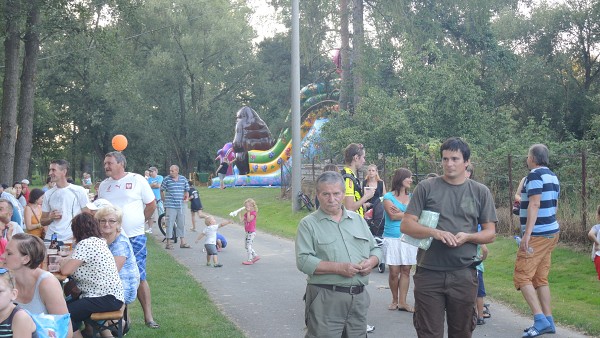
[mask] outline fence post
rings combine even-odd
[[[512,234],[513,229],[515,228],[514,223],[514,217],[512,217],[512,206],[514,202],[513,199],[515,194],[513,192],[513,176],[512,169],[513,171],[512,155],[508,153],[508,175],[509,183],[508,181],[509,191],[509,213],[511,228],[508,234]]]
[[[582,230],[585,232],[587,228],[587,200],[586,196],[587,196],[586,188],[587,182],[586,183],[587,172],[586,168],[587,156],[584,149],[581,154],[582,172],[581,171],[582,178],[581,176],[582,184],[581,190],[582,206]]]

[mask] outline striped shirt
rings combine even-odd
[[[521,199],[520,220],[522,233],[526,230],[527,212],[530,196],[537,195],[541,195],[540,200],[540,206],[532,234],[532,236],[542,236],[552,234],[559,232],[559,225],[556,219],[557,204],[560,192],[560,184],[556,175],[546,167],[539,167],[531,170],[527,177],[521,193]]]
[[[178,175],[178,180],[174,180],[171,176],[166,176],[163,180],[161,187],[161,191],[164,191],[165,200],[163,202],[165,208],[174,208],[181,209],[183,204],[183,199],[186,193],[189,189],[189,184],[187,180],[183,175]]]

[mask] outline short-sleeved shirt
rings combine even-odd
[[[141,175],[133,173],[127,173],[124,177],[118,180],[109,177],[100,184],[99,191],[99,198],[103,198],[109,201],[115,206],[119,207],[123,212],[122,228],[129,238],[145,234],[145,216],[144,214],[145,206],[156,199],[146,179]]]
[[[340,286],[367,285],[369,280],[369,276],[356,275],[350,278],[335,274],[314,274],[318,264],[322,261],[359,263],[367,259],[371,256],[375,256],[381,261],[382,253],[381,248],[377,247],[365,220],[355,212],[349,211],[342,206],[342,216],[339,222],[335,221],[327,214],[320,209],[302,219],[299,223],[295,242],[296,264],[298,269],[307,275],[308,284],[324,284]]]
[[[163,177],[162,175],[158,175],[155,177],[151,177],[150,175],[147,180],[149,185],[156,183],[159,185],[159,187],[155,188],[151,188],[154,194],[157,201],[160,201],[161,199],[160,190],[160,185],[161,185],[163,181]]]
[[[227,246],[227,242],[226,238],[222,235],[223,234],[217,233],[217,240],[220,240],[222,245],[222,247],[226,247]]]
[[[165,208],[174,208],[178,209],[182,208],[183,204],[183,200],[185,193],[190,189],[189,184],[187,180],[183,175],[179,175],[177,180],[175,180],[170,176],[165,177],[162,183],[161,187],[161,191],[164,191],[165,200],[163,202]]]
[[[255,232],[256,230],[257,212],[253,210],[253,211],[246,212],[244,215],[244,219],[245,231],[248,232]],[[253,220],[249,222],[247,221],[248,215],[252,215],[253,216]]]
[[[189,190],[190,203],[190,207],[192,211],[197,211],[202,210],[202,204],[199,195],[198,191],[192,186]]]
[[[557,204],[560,192],[560,185],[557,176],[550,170],[546,167],[539,167],[531,170],[526,179],[521,192],[520,214],[521,232],[525,231],[529,201],[530,196],[536,195],[540,195],[540,206],[531,236],[542,236],[552,234],[559,232],[559,224],[556,218]]]
[[[363,192],[359,182],[354,172],[350,168],[346,167],[342,169],[341,173],[344,177],[345,187],[345,197],[353,197],[355,202],[360,200],[363,196]],[[361,217],[364,217],[364,210],[361,205],[356,211]],[[346,177],[345,175],[349,176],[351,177]]]
[[[50,241],[52,234],[56,233],[59,241],[67,241],[72,240],[73,234],[71,228],[71,221],[74,216],[78,215],[88,202],[88,198],[84,188],[73,184],[69,184],[63,188],[54,187],[45,192],[42,207],[42,212],[49,213],[54,210],[60,210],[63,216],[59,219],[55,219],[49,224],[45,239]]]
[[[72,275],[76,281],[79,288],[82,292],[81,297],[100,297],[108,295],[112,295],[120,301],[124,301],[124,295],[123,286],[117,270],[116,263],[113,255],[110,251],[105,240],[97,237],[90,237],[77,243],[73,253],[72,258],[83,262],[75,271]]]
[[[116,256],[126,257],[125,263],[119,272],[119,276],[123,284],[125,303],[129,304],[136,300],[137,291],[140,281],[140,274],[137,265],[135,256],[130,242],[128,238],[122,234],[119,234],[115,240],[108,246],[113,256],[118,257]]]
[[[459,185],[452,185],[448,183],[441,176],[422,181],[417,185],[407,209],[406,213],[419,217],[422,211],[426,210],[440,213],[437,229],[455,234],[459,232],[476,233],[478,224],[497,222],[497,218],[493,198],[489,190],[485,185],[469,179]],[[474,261],[477,255],[477,244],[467,242],[457,248],[450,248],[439,240],[433,239],[430,248],[426,250],[419,249],[417,256],[417,265],[427,269],[439,271],[451,271],[460,269],[470,266]]]
[[[219,226],[218,224],[213,224],[215,225],[210,225],[206,227],[203,231],[206,237],[205,242],[205,244],[216,244],[217,237],[217,233]]]

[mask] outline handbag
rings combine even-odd
[[[63,288],[65,296],[65,300],[68,302],[78,300],[82,292],[81,291],[77,285],[75,279],[71,278],[69,278],[68,282],[66,282]]]

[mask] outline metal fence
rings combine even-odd
[[[596,209],[600,201],[600,186],[597,184],[600,180],[600,155],[581,152],[576,154],[551,154],[550,162],[550,169],[556,173],[561,183],[561,192],[558,211],[558,218],[561,225],[561,238],[584,242],[590,227],[597,222],[596,217]],[[472,163],[475,169],[474,179],[488,186],[494,197],[499,219],[498,232],[502,234],[516,234],[519,228],[519,222],[517,217],[510,214],[517,187],[521,178],[527,175],[528,171],[525,161],[526,155],[510,155],[505,157],[472,159]],[[442,174],[442,166],[438,159],[423,159],[380,156],[375,163],[378,167],[380,176],[385,182],[387,187],[391,187],[391,178],[395,170],[399,168],[406,168],[412,171],[415,179],[415,184],[430,173]],[[314,181],[322,173],[322,169],[326,163],[314,162],[303,164],[302,172],[302,183],[304,192],[314,197]],[[358,172],[359,179],[364,178],[364,172]],[[343,168],[343,164],[337,164],[338,168]]]

